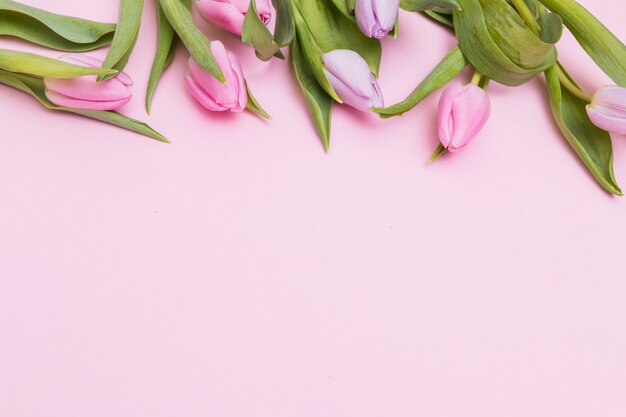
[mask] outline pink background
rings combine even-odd
[[[0,417],[126,417],[151,416],[280,417],[427,416],[431,417],[626,416],[626,274],[623,260],[626,241],[626,200],[608,196],[593,182],[554,127],[547,108],[542,78],[516,90],[494,85],[490,89],[494,114],[480,136],[465,151],[428,166],[426,160],[437,144],[435,120],[438,93],[405,117],[388,120],[338,107],[334,113],[331,152],[325,155],[286,62],[261,63],[230,35],[216,32],[241,58],[253,91],[275,119],[269,124],[249,114],[209,114],[193,101],[182,86],[185,55],[182,50],[157,91],[151,119],[143,111],[144,91],[155,42],[152,1],[148,0],[140,40],[127,70],[136,80],[136,98],[123,112],[148,121],[174,141],[170,146],[86,119],[46,112],[29,97],[1,86],[0,217]],[[401,14],[401,38],[385,40],[381,83],[388,105],[402,99],[455,42],[445,31],[417,15]],[[89,18],[114,21],[117,1],[29,0],[29,4]],[[609,81],[567,36],[560,46],[562,60],[590,91]],[[626,39],[622,1],[582,1],[622,38]],[[616,175],[626,187],[626,142],[615,138]],[[28,48],[23,43],[3,40],[1,46]]]

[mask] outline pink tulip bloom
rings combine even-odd
[[[43,78],[46,89],[45,93],[47,98],[57,106],[94,110],[114,110],[129,102],[132,97],[131,87],[133,83],[130,77],[125,72],[120,72],[113,78],[97,83],[97,76],[93,75],[65,79],[49,78]],[[59,58],[59,60],[82,66],[101,67],[104,61],[85,55],[68,54]]]
[[[210,48],[227,82],[222,83],[212,75],[206,72],[191,58],[189,58],[188,66],[188,70],[185,74],[185,83],[188,90],[195,99],[203,106],[209,110],[214,111],[227,111],[240,112],[246,108],[248,98],[242,68],[236,56],[231,52],[226,50],[223,44],[219,41],[212,41]]]
[[[358,26],[363,34],[368,37],[380,39],[384,37],[394,28],[397,18],[400,4],[400,0],[356,0],[355,13]]]
[[[456,81],[445,89],[439,101],[438,132],[441,143],[449,152],[457,152],[464,148],[467,144],[481,129],[485,124],[490,114],[490,101],[486,92],[475,84],[468,84],[464,86]]]
[[[196,5],[200,16],[208,22],[212,24],[235,34],[241,37],[244,19],[251,0],[196,0]],[[266,24],[271,20],[272,12],[270,0],[256,0],[256,6],[257,12],[261,20]]]
[[[324,72],[339,98],[345,103],[359,110],[366,111],[373,107],[384,107],[384,102],[380,88],[376,79],[365,60],[357,53],[351,50],[338,49],[325,53],[322,57],[324,65]]]
[[[598,90],[594,95],[591,104],[587,106],[587,112],[590,119],[596,126],[602,129],[615,134],[626,135],[626,88],[615,86],[607,86]]]

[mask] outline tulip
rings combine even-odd
[[[380,39],[384,37],[394,28],[397,18],[400,4],[400,0],[356,0],[355,13],[358,26],[363,34],[368,37]]]
[[[373,107],[384,107],[383,97],[376,79],[365,60],[357,53],[351,50],[338,49],[325,53],[322,57],[325,74],[341,101],[359,110],[366,111]]]
[[[208,22],[212,24],[235,34],[241,37],[244,19],[249,7],[250,0],[196,0],[196,5],[200,16]],[[272,14],[272,10],[270,4],[270,0],[256,0],[255,4],[259,17],[263,23],[267,24],[271,20]]]
[[[65,107],[94,110],[114,110],[129,102],[132,97],[132,91],[130,87],[133,85],[132,79],[124,72],[120,72],[113,78],[99,82],[97,80],[97,76],[93,75],[65,79],[49,78],[43,78],[46,89],[45,93],[47,98],[56,105]],[[66,62],[82,66],[101,67],[104,61],[89,56],[83,55],[68,54],[58,58]]]
[[[230,110],[234,112],[240,112],[246,108],[248,99],[245,81],[240,63],[234,54],[226,50],[223,44],[219,41],[212,41],[210,47],[211,51],[227,82],[222,83],[212,75],[206,72],[197,64],[193,58],[189,58],[188,66],[188,70],[185,74],[185,83],[188,90],[195,99],[203,106],[209,110],[214,111],[225,111]]]
[[[443,146],[450,152],[457,152],[464,148],[467,144],[480,130],[485,124],[490,114],[490,101],[486,92],[475,84],[468,84],[464,86],[457,82],[447,87],[440,98],[439,105],[438,130],[440,140]]]
[[[587,106],[587,112],[590,119],[596,126],[602,129],[615,134],[626,135],[626,88],[615,86],[605,86],[597,91],[594,95],[590,105]]]

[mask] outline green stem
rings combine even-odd
[[[541,29],[535,18],[533,14],[526,4],[524,0],[512,0],[513,5],[517,10],[519,14],[526,23],[531,30],[537,35],[540,35]]]
[[[573,83],[560,67],[559,65],[554,65],[558,76],[558,78],[562,85],[564,87],[575,96],[588,103],[592,102],[592,97],[585,92],[579,87]]]

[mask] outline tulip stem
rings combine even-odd
[[[592,97],[584,91],[578,86],[569,78],[558,64],[553,66],[555,67],[557,73],[559,81],[560,81],[562,86],[566,88],[570,93],[584,101],[584,102],[589,103],[592,101]]]
[[[534,16],[531,10],[529,9],[524,0],[511,0],[514,6],[518,13],[526,23],[529,28],[537,35],[540,35],[541,29]]]
[[[477,70],[476,69],[471,80],[471,83],[476,85],[483,89],[487,90],[486,89],[489,83],[490,79],[483,74],[481,73]]]

